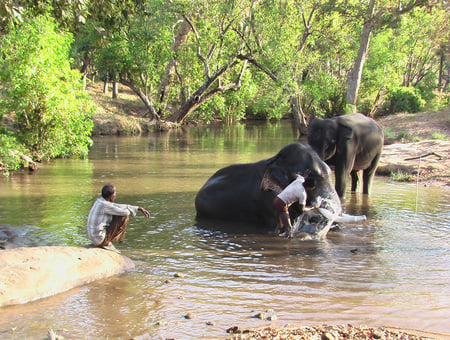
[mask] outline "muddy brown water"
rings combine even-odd
[[[352,214],[367,214],[368,220],[362,223],[343,225],[339,231],[330,232],[324,241],[285,240],[266,233],[238,229],[231,232],[218,229],[204,229],[196,226],[194,200],[197,191],[216,170],[232,163],[256,161],[273,155],[284,145],[295,139],[289,124],[276,123],[218,128],[194,128],[140,137],[98,137],[86,160],[58,160],[42,165],[35,174],[21,173],[0,180],[0,228],[14,230],[16,237],[11,245],[87,245],[85,222],[91,205],[104,183],[111,182],[117,186],[117,201],[147,207],[153,214],[148,221],[141,214],[130,222],[125,243],[117,246],[138,265],[132,272],[76,288],[65,293],[23,305],[0,308],[0,337],[6,339],[43,339],[50,328],[67,339],[130,339],[175,339],[226,338],[226,329],[234,326],[244,327],[350,323],[355,325],[390,326],[441,333],[450,337],[450,242],[449,223],[450,193],[448,189],[393,182],[386,178],[376,177],[372,195],[349,194],[343,204],[345,212]],[[265,319],[253,317],[263,311]]]

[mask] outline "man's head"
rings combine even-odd
[[[306,177],[304,182],[303,185],[307,190],[314,190],[316,186],[316,178],[314,176],[310,175],[307,177]]]
[[[116,190],[114,185],[111,184],[107,184],[103,186],[102,191],[102,197],[106,200],[113,202],[115,200]]]

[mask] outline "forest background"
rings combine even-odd
[[[413,112],[448,109],[450,100],[450,3],[445,0],[283,0],[231,0],[227,1],[193,0],[127,0],[123,1],[83,0],[60,1],[54,0],[5,0],[0,5],[0,170],[6,173],[21,166],[25,159],[37,161],[60,157],[84,157],[88,154],[93,126],[92,117],[96,111],[95,101],[88,95],[89,86],[102,82],[104,91],[112,84],[112,99],[117,98],[119,83],[135,95],[144,109],[142,115],[156,129],[178,127],[187,123],[199,124],[219,120],[229,124],[246,119],[291,119],[301,135],[306,133],[308,122],[314,117],[327,117],[358,111],[372,117],[400,112]]]

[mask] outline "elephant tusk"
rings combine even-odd
[[[328,219],[339,223],[352,223],[359,222],[367,220],[367,219],[365,215],[351,215],[342,213],[341,215],[337,215],[333,214],[328,210],[323,208],[318,208],[319,212]]]

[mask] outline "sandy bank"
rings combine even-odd
[[[431,184],[436,184],[442,186],[450,187],[450,142],[439,140],[424,140],[424,141],[409,143],[397,143],[384,146],[378,169],[377,170],[377,175],[389,176],[398,173],[403,174],[406,179],[417,181],[417,175],[420,183]]]

